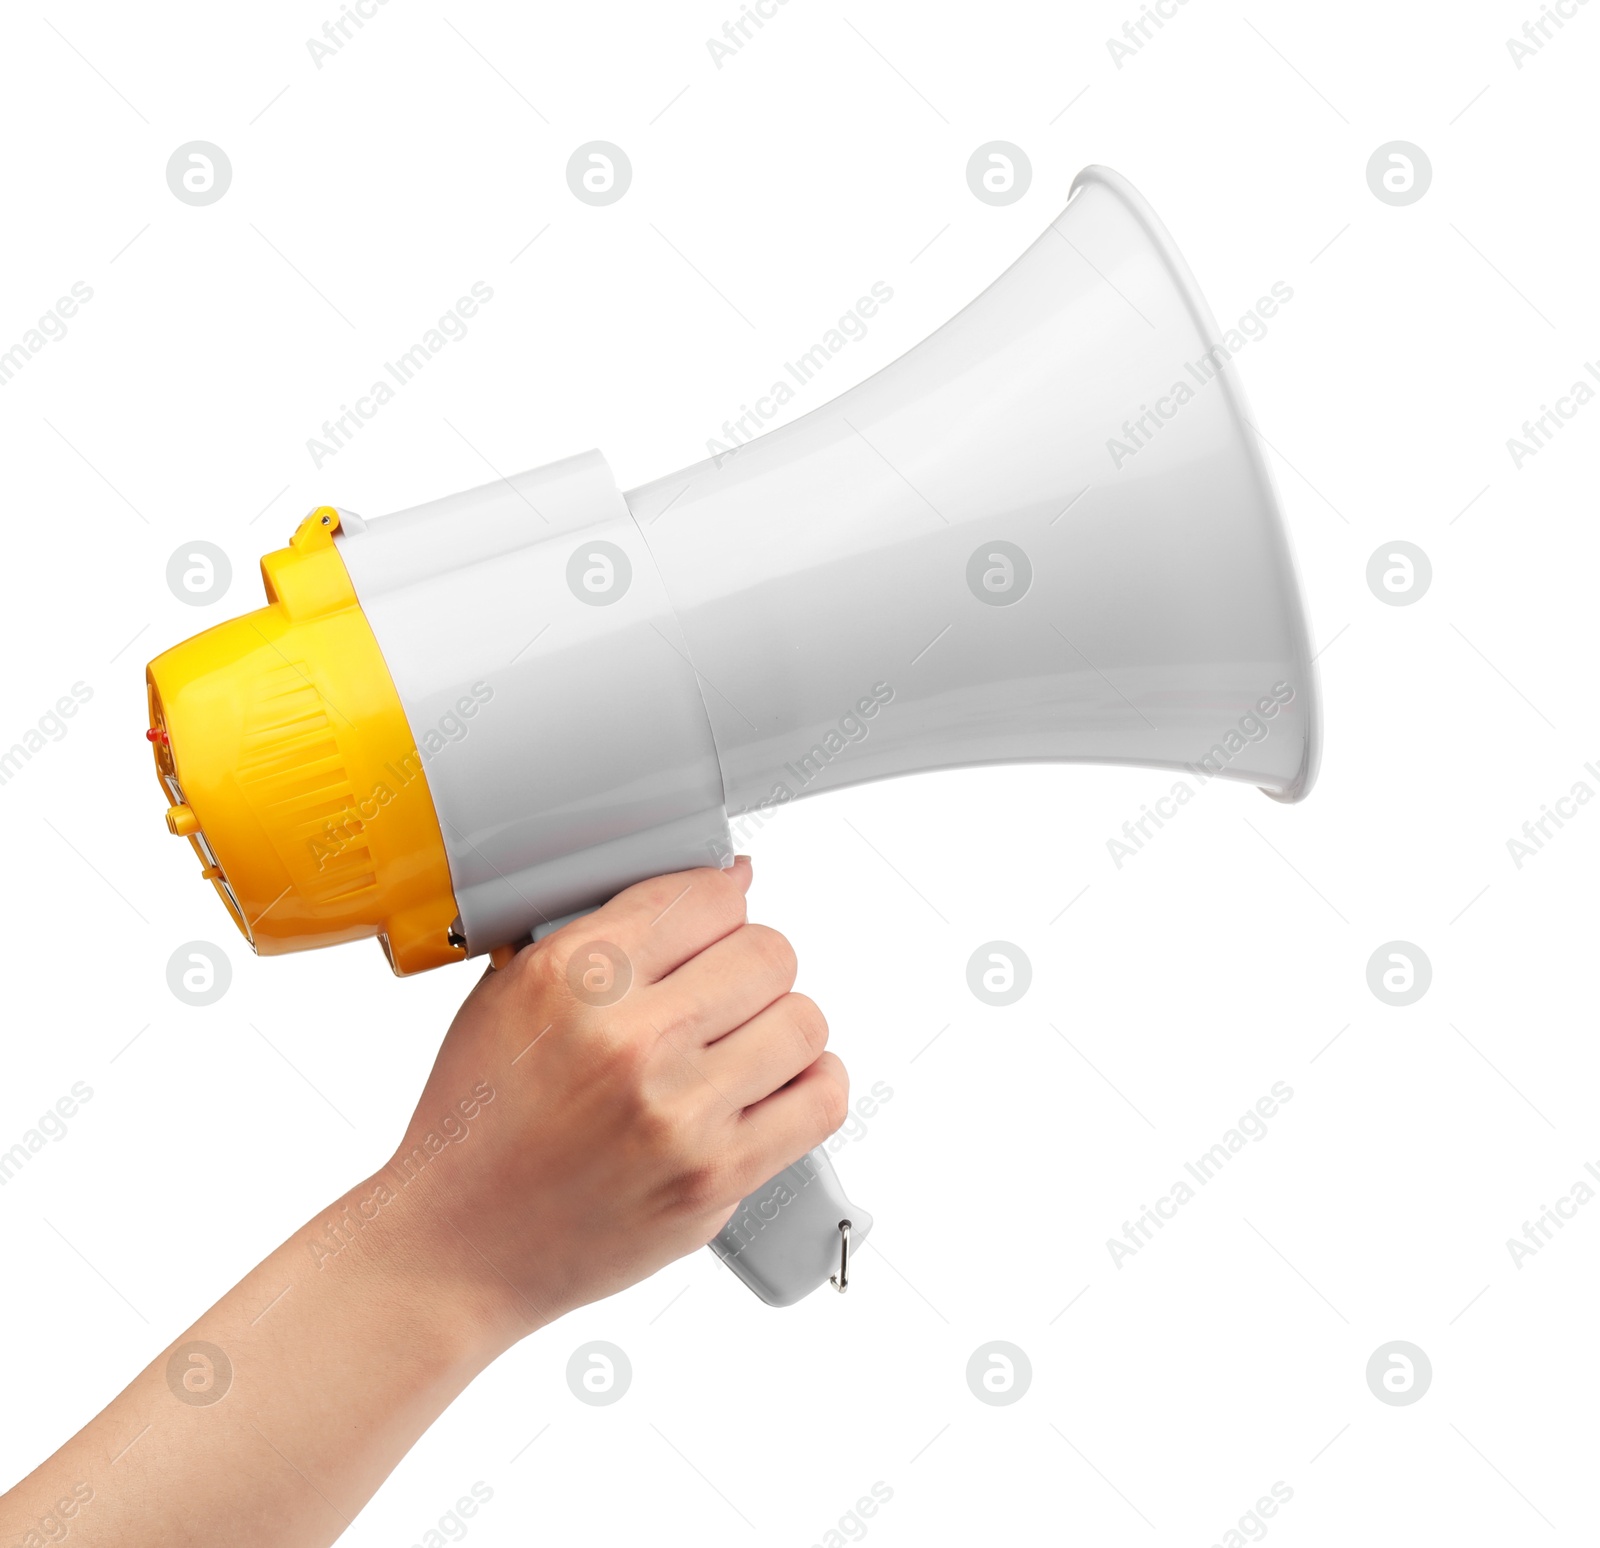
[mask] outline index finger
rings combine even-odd
[[[563,927],[545,940],[575,945],[594,940],[610,941],[627,955],[637,979],[655,983],[746,922],[746,894],[753,874],[749,856],[739,856],[728,871],[707,867],[649,879],[624,890],[599,909]]]

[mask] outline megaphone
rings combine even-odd
[[[540,936],[642,878],[732,859],[731,820],[854,783],[935,768],[1039,760],[1143,765],[1250,783],[1287,802],[1308,792],[1319,758],[1318,698],[1304,612],[1277,500],[1223,336],[1170,238],[1144,200],[1114,171],[1087,168],[1046,232],[980,297],[894,364],[790,424],[625,494],[595,451],[372,521],[323,506],[261,565],[269,605],[171,648],[148,665],[150,732],[172,832],[185,836],[252,949],[267,955],[376,935],[396,973],[408,974]],[[782,1305],[820,1283],[840,1250],[833,1217],[848,1207],[820,1150],[789,1181],[794,1231],[764,1227],[715,1246],[763,1297]]]

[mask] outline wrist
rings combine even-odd
[[[303,1227],[293,1247],[305,1272],[332,1289],[343,1277],[362,1280],[364,1297],[393,1325],[409,1356],[464,1385],[530,1328],[511,1328],[504,1298],[485,1282],[484,1267],[464,1237],[451,1226],[448,1207],[418,1178],[407,1179],[390,1163],[351,1189]]]

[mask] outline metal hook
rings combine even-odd
[[[839,1269],[838,1273],[830,1277],[830,1283],[842,1295],[848,1288],[848,1271],[850,1236],[852,1225],[851,1220],[845,1219],[838,1222],[841,1241]]]

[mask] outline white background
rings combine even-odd
[[[81,1080],[94,1098],[0,1195],[0,1483],[26,1473],[280,1238],[389,1155],[473,966],[397,982],[373,944],[257,962],[168,834],[144,736],[143,661],[197,628],[260,603],[254,562],[318,502],[380,514],[599,444],[626,488],[685,464],[876,280],[895,298],[790,409],[797,414],[897,357],[993,280],[1055,216],[1079,167],[1101,161],[1128,175],[1162,215],[1224,324],[1281,279],[1296,295],[1241,363],[1301,563],[1323,678],[1327,754],[1311,800],[1283,809],[1240,787],[1211,788],[1120,871],[1105,844],[1171,777],[1116,768],[1011,768],[895,781],[791,807],[755,839],[754,914],[788,932],[857,1087],[894,1091],[836,1164],[879,1223],[850,1293],[768,1311],[705,1253],[537,1335],[483,1376],[400,1466],[346,1540],[412,1544],[478,1479],[494,1488],[472,1540],[817,1543],[876,1479],[895,1491],[868,1534],[887,1542],[1215,1543],[1279,1479],[1294,1497],[1268,1525],[1281,1543],[1593,1541],[1599,1202],[1518,1269],[1505,1242],[1600,1160],[1592,1004],[1594,805],[1517,870],[1505,844],[1600,758],[1593,691],[1596,406],[1518,471],[1504,444],[1600,354],[1594,293],[1594,97],[1600,5],[1583,9],[1519,72],[1506,49],[1527,4],[1188,4],[1119,71],[1105,46],[1136,6],[791,1],[719,71],[707,48],[733,4],[384,7],[319,71],[306,48],[329,6],[56,6],[0,22],[6,230],[0,350],[80,280],[95,297],[0,393],[4,499],[0,745],[18,739],[78,680],[94,695],[69,728],[0,789],[7,1016],[0,1060],[0,1149]],[[469,333],[319,471],[305,441],[478,279],[495,291]],[[1278,1080],[1295,1092],[1260,1140],[1120,1269],[1105,1243]],[[1029,995],[998,1011],[967,992],[967,956],[995,937],[1021,944],[1035,964]],[[566,1389],[565,1360],[590,1338],[625,1348],[635,1383],[614,1407],[585,1408]],[[225,947],[235,980],[218,1005],[192,1010],[166,988],[168,955],[196,937]],[[567,191],[566,158],[591,138],[625,147],[635,183],[619,204],[596,210]],[[1417,605],[1385,607],[1365,585],[1368,556],[1396,538],[1426,550],[1435,580]],[[167,191],[167,157],[194,138],[221,144],[234,166],[226,197],[194,209]],[[995,138],[1021,144],[1034,166],[1028,195],[995,209],[967,191],[967,157]],[[997,1338],[1028,1351],[1033,1386],[1010,1407],[979,1404],[963,1377],[970,1353]],[[1422,201],[1395,209],[1368,191],[1367,158],[1393,138],[1423,146],[1435,177]],[[1368,991],[1367,958],[1388,940],[1415,941],[1435,970],[1427,996],[1396,1010]],[[1435,1374],[1421,1402],[1392,1408],[1367,1390],[1367,1357],[1395,1338],[1421,1345]],[[200,537],[232,556],[232,591],[205,610],[168,593],[168,556]]]

